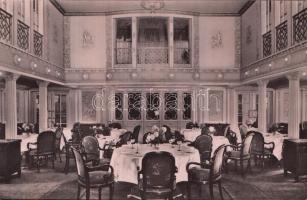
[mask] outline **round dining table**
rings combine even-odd
[[[138,174],[137,167],[141,168],[142,164],[142,160],[145,154],[149,152],[158,151],[165,151],[170,153],[174,156],[175,160],[175,164],[179,171],[176,174],[176,182],[188,181],[188,175],[186,171],[186,164],[189,162],[200,162],[200,156],[198,150],[193,147],[188,146],[185,144],[180,145],[180,152],[178,145],[165,144],[161,144],[156,147],[149,144],[134,144],[133,147],[130,143],[130,145],[124,145],[121,147],[114,150],[111,160],[110,164],[114,169],[115,181],[122,182],[126,182],[136,184],[138,183]]]

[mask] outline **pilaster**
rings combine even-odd
[[[48,106],[47,108],[48,89],[47,89],[49,82],[43,81],[38,81],[37,83],[39,87],[39,132],[40,132],[44,131],[48,129]]]
[[[296,139],[300,138],[299,137],[299,133],[300,113],[300,74],[297,72],[287,75],[287,77],[289,81],[289,102],[288,129],[288,134],[289,138]]]
[[[267,88],[268,80],[261,80],[257,82],[258,86],[258,107],[258,129],[262,132],[267,132]]]

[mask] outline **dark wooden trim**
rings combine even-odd
[[[63,7],[56,1],[58,0],[49,0],[50,2],[51,3],[52,3],[57,10],[63,15],[65,15],[65,11]]]
[[[256,0],[251,0],[247,1],[243,7],[242,7],[238,13],[240,15],[244,14],[252,5],[255,1]]]

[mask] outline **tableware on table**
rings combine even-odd
[[[174,144],[173,144],[175,141],[176,140],[172,138],[169,140],[169,144],[170,143],[172,148],[174,148]]]
[[[131,146],[132,144],[131,148],[134,149],[134,146],[133,146],[135,142],[135,139],[131,139],[130,142],[131,140]]]
[[[178,151],[181,151],[181,147],[182,141],[177,141],[178,149]]]

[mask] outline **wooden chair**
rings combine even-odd
[[[100,149],[99,143],[96,137],[92,136],[86,136],[82,139],[81,146],[81,150],[82,154],[84,154],[86,163],[91,163],[93,167],[99,165],[100,161],[100,150],[104,150],[101,148]]]
[[[234,131],[230,130],[226,133],[226,137],[231,145],[237,145],[238,144],[237,140],[238,141],[237,135]]]
[[[241,174],[243,176],[245,175],[244,170],[243,162],[246,161],[248,162],[247,167],[248,170],[251,170],[251,145],[253,137],[254,134],[252,133],[246,136],[242,144],[239,143],[237,146],[232,145],[228,145],[226,146],[233,149],[233,151],[228,152],[228,154],[225,167],[226,167],[226,172],[228,172],[228,160],[232,161],[232,159],[235,163],[235,168],[237,171],[237,162],[240,162]]]
[[[176,189],[176,178],[175,173],[177,172],[177,168],[175,165],[175,159],[171,153],[161,151],[163,152],[150,152],[144,155],[142,162],[142,166],[141,171],[138,166],[138,189],[140,193],[142,199],[147,199],[147,195],[154,195],[154,197],[173,199],[173,196]]]
[[[40,172],[40,167],[42,163],[43,160],[45,160],[47,164],[49,159],[53,160],[52,161],[52,166],[54,169],[55,151],[55,133],[52,131],[44,131],[39,134],[37,138],[37,142],[35,143],[29,143],[27,144],[29,160],[29,167],[30,169],[33,164],[35,160],[36,162],[37,171]],[[32,148],[31,146],[36,146],[36,148]]]
[[[108,164],[100,166],[94,167],[88,167],[86,164],[84,156],[76,149],[72,146],[72,151],[74,155],[77,169],[78,179],[78,184],[77,199],[80,199],[80,195],[81,187],[85,188],[86,190],[86,199],[89,200],[90,198],[90,189],[93,188],[98,188],[99,196],[99,200],[101,200],[101,191],[103,187],[109,187],[110,192],[109,195],[109,199],[113,199],[114,185],[114,175],[112,166],[108,165]]]
[[[262,134],[260,132],[256,131],[250,131],[246,134],[253,134],[253,138],[251,144],[251,154],[254,159],[255,165],[257,166],[259,166],[259,160],[262,167],[262,169],[264,168],[265,160],[271,159],[273,155],[273,151],[275,147],[274,141],[269,143],[264,142],[264,138]]]
[[[225,145],[221,145],[214,153],[213,159],[212,160],[209,164],[205,165],[203,163],[191,162],[187,164],[186,168],[188,175],[187,192],[188,190],[188,199],[191,199],[191,188],[192,184],[195,184],[199,186],[199,195],[201,195],[201,185],[204,184],[209,184],[210,196],[211,200],[215,199],[214,198],[213,191],[213,186],[214,184],[218,184],[220,195],[222,200],[223,200],[222,187],[221,181],[222,177],[222,169],[224,157],[225,147]],[[190,167],[193,166],[194,164],[194,167]]]
[[[198,149],[200,156],[201,163],[209,162],[211,160],[212,144],[212,137],[209,135],[203,134],[198,136],[193,143],[193,146],[197,149]]]
[[[138,143],[138,138],[141,127],[141,125],[137,125],[136,127],[135,125],[133,132],[132,131],[132,136],[131,136],[134,140],[135,138],[135,143]]]
[[[62,162],[61,157],[61,151],[62,153],[61,146],[61,141],[63,134],[63,129],[60,125],[55,131],[55,150],[56,152],[55,157],[56,159],[56,154],[58,154],[60,162]]]
[[[73,147],[77,149],[80,149],[81,144],[77,141],[69,140],[68,141],[63,133],[63,137],[65,145],[64,144],[65,156],[66,160],[64,168],[64,173],[66,174],[69,172],[70,160],[71,159],[75,158],[74,157],[73,153],[71,149]]]

